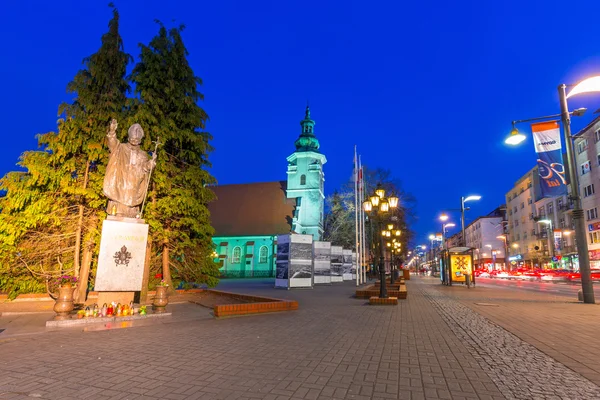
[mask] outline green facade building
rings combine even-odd
[[[324,194],[324,179],[323,166],[326,162],[326,158],[319,150],[320,145],[314,133],[315,122],[310,118],[310,110],[307,105],[304,119],[300,122],[301,134],[295,142],[296,151],[287,158],[287,181],[224,185],[218,185],[211,188],[217,196],[217,200],[209,205],[212,224],[215,230],[213,241],[216,247],[215,258],[221,265],[221,275],[228,277],[261,277],[274,276],[277,235],[292,233],[311,234],[315,240],[321,240],[323,232]]]

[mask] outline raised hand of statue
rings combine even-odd
[[[116,119],[114,118],[112,118],[110,123],[109,130],[109,134],[113,135],[116,134],[117,126],[118,128],[118,123]]]

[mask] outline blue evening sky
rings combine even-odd
[[[600,74],[599,28],[592,16],[600,15],[600,2],[592,0],[573,2],[545,0],[463,1],[291,1],[175,1],[114,1],[121,15],[121,30],[126,50],[138,60],[140,42],[148,43],[157,31],[156,18],[168,25],[185,24],[184,38],[194,72],[203,79],[204,108],[210,116],[209,131],[214,135],[213,174],[222,184],[286,179],[286,157],[293,151],[307,99],[310,103],[322,152],[327,156],[326,191],[330,194],[351,176],[353,151],[355,143],[366,166],[390,168],[417,200],[419,242],[427,243],[427,235],[441,229],[437,220],[440,210],[460,207],[460,195],[479,194],[484,197],[467,212],[467,223],[504,202],[504,195],[518,179],[536,163],[531,139],[515,150],[502,145],[512,120],[559,113],[556,88],[559,83],[573,83],[592,74]],[[0,36],[4,37],[0,74],[3,85],[0,108],[3,112],[3,155],[0,161],[0,175],[13,169],[21,152],[36,148],[35,134],[55,130],[59,103],[70,98],[64,89],[80,67],[83,58],[97,51],[111,15],[107,1],[58,1],[4,1],[1,12]],[[588,115],[573,121],[574,132],[590,121],[600,104],[600,94],[580,96],[571,101],[570,107],[588,107]],[[451,218],[458,224],[458,213]]]

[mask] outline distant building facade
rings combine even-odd
[[[507,245],[509,252],[509,269],[522,267],[535,268],[545,268],[578,269],[578,260],[573,227],[570,211],[573,207],[568,195],[549,198],[542,197],[537,165],[520,179],[506,195],[507,213],[508,220]],[[567,192],[571,192],[571,185],[567,183]],[[569,161],[564,159],[565,165]]]
[[[587,237],[591,268],[600,268],[600,220],[598,215],[600,202],[600,117],[597,117],[589,124],[575,135],[574,149],[576,160],[576,165],[579,182],[579,193],[581,198],[587,230]]]
[[[506,249],[504,240],[498,237],[503,235],[504,230],[503,226],[505,209],[502,205],[489,214],[478,218],[465,227],[465,234],[466,246],[473,249],[473,262],[476,269],[484,268],[489,270],[496,269],[507,269],[506,258]]]
[[[535,211],[535,204],[541,197],[541,193],[539,179],[538,167],[536,166],[529,171],[516,182],[514,186],[505,196],[508,221],[508,237],[509,255],[508,259],[511,269],[522,267],[533,267],[539,258],[535,248],[540,242],[534,233],[536,229],[537,224],[534,220]]]

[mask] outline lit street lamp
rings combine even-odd
[[[444,223],[446,224],[442,224],[442,245],[443,249],[445,249],[447,248],[446,239],[446,228],[454,227],[457,226],[453,223]]]
[[[481,199],[481,196],[477,195],[471,195],[466,197],[461,197],[461,209],[460,207],[461,215],[461,223],[462,241],[462,245],[466,247],[465,228],[465,202],[472,201],[477,201]]]
[[[385,197],[385,191],[379,183],[374,193],[363,204],[364,211],[369,215],[370,219],[376,223],[376,228],[374,231],[379,234],[373,236],[374,245],[379,247],[380,257],[380,263],[379,267],[380,273],[380,298],[387,298],[385,272],[385,244],[384,239],[391,236],[391,229],[387,231],[383,229],[384,225],[394,209],[398,206],[398,197],[392,195],[388,198]]]
[[[600,75],[586,79],[575,86],[568,95],[566,92],[567,85],[563,84],[558,86],[558,91],[561,113],[557,115],[535,118],[527,120],[513,121],[513,129],[510,135],[504,143],[515,145],[523,141],[526,137],[519,133],[515,126],[516,123],[537,120],[553,118],[560,116],[562,121],[565,139],[568,173],[572,188],[571,193],[571,198],[573,202],[572,218],[574,222],[581,280],[583,301],[585,303],[595,303],[594,292],[590,272],[590,264],[584,217],[579,189],[579,184],[576,166],[576,158],[573,149],[573,145],[570,124],[570,115],[581,116],[587,110],[584,108],[577,109],[572,112],[568,112],[568,106],[567,99],[575,95],[592,92],[600,92]]]

